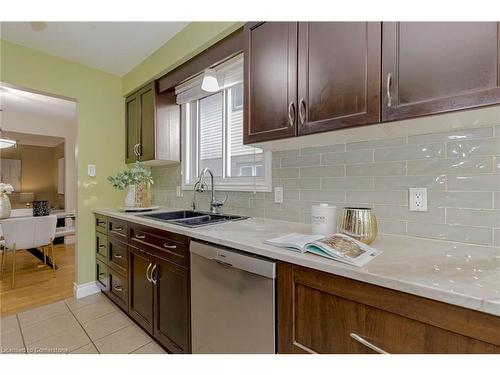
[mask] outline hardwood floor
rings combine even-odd
[[[75,262],[74,245],[66,245],[62,244],[53,246],[56,254],[56,264],[58,268],[55,273],[55,278],[52,270],[26,251],[21,251],[16,254],[16,287],[12,290],[11,288],[12,253],[6,253],[7,258],[5,268],[0,281],[0,316],[4,317],[10,315],[25,311],[33,308],[69,298],[73,296],[73,285],[75,278]]]

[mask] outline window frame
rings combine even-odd
[[[192,190],[200,172],[200,159],[199,144],[200,122],[199,101],[205,98],[222,92],[223,118],[222,162],[223,176],[214,177],[214,184],[218,190],[231,191],[266,192],[272,192],[272,154],[270,151],[262,150],[263,159],[261,164],[264,169],[264,176],[260,177],[251,176],[247,177],[234,176],[230,176],[230,172],[231,164],[230,159],[229,134],[230,128],[228,120],[230,107],[232,108],[232,99],[228,95],[230,88],[242,83],[241,81],[215,92],[209,93],[190,102],[185,103],[181,105],[182,151],[181,176],[181,185],[183,190]],[[209,178],[205,180],[210,184]],[[196,123],[192,122],[195,117]]]

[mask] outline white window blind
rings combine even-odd
[[[216,73],[220,88],[224,89],[243,81],[243,55],[240,54],[217,66],[213,69]],[[207,92],[203,91],[201,88],[203,72],[187,81],[175,87],[175,91],[177,104],[184,104],[207,96]]]
[[[220,90],[214,93],[201,90],[202,74],[176,87],[177,103],[181,105],[181,120],[183,132],[182,182],[185,189],[191,189],[201,171],[205,168],[209,168],[214,174],[218,189],[240,191],[271,191],[272,178],[271,173],[271,153],[255,147],[243,145],[243,57],[240,55],[221,64],[214,69],[218,79]]]

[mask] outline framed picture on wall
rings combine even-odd
[[[1,171],[1,182],[11,184],[13,187],[15,192],[21,192],[21,159],[1,159],[1,163],[0,167]]]

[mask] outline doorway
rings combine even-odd
[[[0,282],[0,316],[6,316],[68,298],[72,297],[75,278],[75,245],[77,202],[77,179],[76,148],[77,126],[77,103],[71,99],[61,98],[0,83],[0,104],[1,112],[0,125],[4,137],[15,141],[15,145],[8,148],[0,149],[0,168],[1,182],[11,184],[15,190],[9,195],[12,208],[11,217],[33,216],[33,201],[46,201],[52,215],[57,215],[57,226],[53,257],[44,257],[42,252],[36,249],[23,250],[16,253],[15,273],[15,287],[11,288],[12,256],[6,251],[6,261]],[[56,271],[51,269],[54,262]]]

